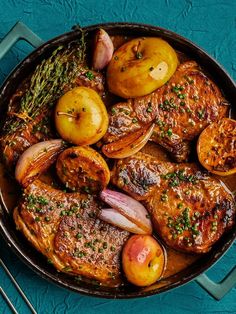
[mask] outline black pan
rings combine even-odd
[[[2,211],[0,215],[0,231],[4,239],[15,253],[32,269],[42,277],[71,290],[89,295],[110,298],[127,298],[144,297],[150,295],[161,293],[182,285],[198,277],[197,281],[217,299],[221,298],[236,282],[236,271],[231,272],[230,276],[222,286],[215,287],[205,275],[198,276],[203,273],[217,261],[227,250],[233,242],[236,237],[236,232],[235,228],[226,234],[215,244],[210,252],[201,256],[200,259],[189,267],[157,284],[149,287],[145,289],[132,286],[125,286],[118,288],[108,288],[98,287],[89,282],[75,282],[74,278],[66,274],[57,272],[53,267],[49,265],[43,256],[34,249],[16,229],[12,217],[1,200],[2,207]],[[120,23],[110,23],[108,24],[96,25],[84,28],[88,34],[88,38],[92,38],[97,28],[103,28],[112,35],[122,35],[138,37],[143,36],[152,36],[161,37],[169,42],[175,49],[183,52],[195,60],[209,73],[213,76],[214,80],[222,90],[227,100],[232,104],[236,101],[236,86],[224,69],[211,57],[205,52],[191,42],[180,36],[170,31],[157,27],[147,25]],[[2,117],[6,111],[9,100],[15,89],[23,79],[27,77],[41,60],[46,57],[59,45],[70,42],[79,37],[79,30],[74,30],[53,39],[43,44],[22,61],[9,76],[0,89],[0,117]],[[0,47],[7,50],[12,43],[20,38],[32,42],[36,46],[40,41],[29,29],[19,22],[8,35],[8,40],[4,40],[8,47]],[[231,108],[236,114],[236,107]]]

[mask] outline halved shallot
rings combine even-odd
[[[110,61],[112,57],[114,50],[113,42],[112,41],[110,37],[105,30],[101,29],[99,29],[96,34],[95,39],[95,47],[93,57],[93,61],[92,65],[95,70],[102,70]]]
[[[28,148],[20,157],[17,163],[15,171],[15,177],[18,182],[25,187],[37,177],[44,171],[50,167],[55,161],[58,155],[64,147],[63,140],[59,139],[50,140],[37,143]]]
[[[116,210],[117,209],[109,208],[105,208],[100,211],[99,218],[104,221],[111,224],[123,229],[132,233],[139,234],[144,234],[146,233],[143,229],[139,228],[136,224],[132,222],[127,218]]]
[[[136,153],[143,148],[150,138],[153,132],[154,124],[151,124],[129,135],[114,142],[107,144],[103,145],[102,150],[102,151],[107,157],[112,158],[125,158],[130,156]]]
[[[100,198],[105,202],[112,207],[113,210],[107,209],[101,210],[100,217],[102,219],[113,224],[122,228],[129,231],[140,234],[152,234],[152,225],[147,211],[143,205],[129,196],[119,192],[113,191],[108,189],[104,189],[100,194]]]

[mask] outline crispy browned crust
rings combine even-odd
[[[112,182],[117,186],[131,195],[136,199],[142,201],[150,213],[156,231],[170,247],[187,252],[202,253],[207,252],[226,230],[233,226],[235,219],[235,203],[232,196],[222,185],[219,181],[200,170],[196,164],[176,164],[168,162],[160,161],[150,155],[139,153],[129,158],[117,161],[112,172]]]
[[[131,99],[124,103],[119,103],[114,106],[111,111],[108,131],[104,138],[104,142],[112,142],[122,137],[127,136],[153,121],[157,122],[153,133],[152,140],[166,148],[174,157],[178,162],[186,161],[190,151],[190,147],[189,142],[198,136],[204,128],[212,122],[220,119],[227,115],[228,105],[219,89],[202,71],[196,62],[192,61],[188,61],[179,65],[175,73],[169,81],[169,82],[149,95]]]
[[[20,204],[14,211],[14,218],[17,228],[21,230],[34,247],[49,259],[59,271],[66,272],[73,275],[82,275],[89,278],[95,279],[107,285],[115,286],[120,284],[120,255],[123,244],[127,240],[129,233],[107,224],[96,218],[99,210],[99,204],[91,197],[77,193],[66,193],[52,188],[38,180],[36,180],[24,190],[23,198]]]

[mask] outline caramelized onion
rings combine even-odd
[[[124,230],[128,231],[132,233],[139,234],[145,234],[145,231],[140,228],[134,223],[132,222],[123,215],[116,210],[117,209],[109,208],[105,208],[100,211],[99,218],[104,221],[120,228]]]
[[[112,41],[110,37],[105,30],[101,29],[100,28],[97,32],[95,39],[95,48],[93,58],[93,63],[92,65],[95,70],[102,70],[110,61],[112,57],[114,50],[113,42]]]
[[[138,131],[116,141],[105,145],[102,147],[102,151],[107,157],[112,158],[125,158],[130,156],[136,153],[143,148],[150,138],[152,134],[154,126],[154,124],[151,124],[139,130]]]
[[[18,182],[25,187],[37,177],[45,170],[51,165],[55,162],[57,156],[62,150],[64,146],[63,144],[63,140],[55,139],[56,140],[43,141],[29,147],[20,157],[17,163],[15,171],[15,177]]]
[[[101,199],[109,205],[133,224],[135,224],[137,228],[142,230],[144,234],[152,234],[152,226],[151,221],[148,215],[148,213],[144,206],[139,202],[128,196],[122,193],[114,191],[108,189],[104,189],[100,194]],[[118,215],[113,214],[114,220],[114,224],[117,225]],[[125,220],[120,220],[120,224],[127,224]],[[111,218],[111,212],[109,216]],[[107,212],[105,212],[107,217]],[[131,228],[131,223],[130,226]]]

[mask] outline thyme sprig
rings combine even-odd
[[[85,43],[84,32],[81,30],[81,39],[78,41],[65,46],[59,46],[51,55],[48,59],[44,59],[36,68],[31,77],[27,91],[25,93],[21,98],[20,103],[16,112],[8,112],[9,117],[5,124],[4,129],[8,134],[13,132],[25,125],[28,121],[33,119],[40,114],[53,106],[55,102],[64,92],[66,90],[73,88],[76,78],[81,70],[82,72],[83,65],[85,58]]]

